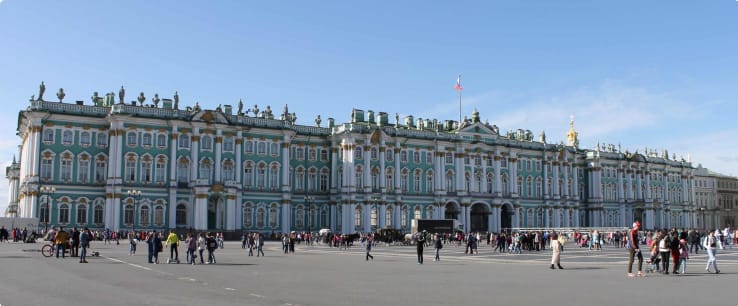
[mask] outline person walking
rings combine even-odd
[[[434,261],[440,261],[440,257],[439,256],[440,250],[443,246],[442,240],[441,239],[441,235],[436,235],[436,238],[434,244],[435,252],[435,256]]]
[[[190,264],[194,265],[196,257],[195,252],[197,248],[197,240],[193,235],[192,233],[188,233],[186,238],[185,243],[187,247],[186,256],[187,263]]]
[[[87,253],[87,248],[89,248],[91,239],[92,239],[91,234],[88,228],[84,227],[82,231],[80,232],[79,241],[81,247],[81,251],[79,256],[80,258],[79,262],[82,263],[89,263],[86,261]]]
[[[170,246],[170,256],[168,260],[167,259],[167,263],[171,263],[174,262],[179,263],[178,254],[178,249],[179,239],[177,235],[174,231],[170,231],[166,241],[166,244]]]
[[[264,240],[263,235],[259,233],[258,235],[257,233],[256,245],[257,243],[257,257],[261,256],[265,256],[264,251],[263,253]]]
[[[710,266],[711,265],[713,266],[716,274],[720,274],[720,270],[718,269],[716,259],[717,249],[724,249],[722,244],[720,240],[716,237],[714,232],[711,230],[705,240],[704,246],[708,254],[708,258],[707,265],[705,270],[709,273],[711,273]]]
[[[156,248],[154,244],[154,234],[153,232],[149,232],[146,237],[146,242],[148,247],[147,250],[148,259],[148,263],[154,263],[153,259]]]
[[[425,240],[426,239],[425,235],[426,231],[417,234],[416,243],[418,260],[418,264],[422,265],[423,263],[423,255]]]
[[[662,231],[658,233],[661,239],[658,246],[659,248],[659,252],[661,257],[662,269],[662,274],[669,274],[670,248],[669,250],[670,241],[669,236]]]
[[[641,252],[639,248],[638,239],[638,231],[641,225],[639,221],[636,221],[628,232],[627,239],[627,244],[629,252],[628,271],[628,277],[632,277],[636,276],[632,272],[634,260],[637,256],[638,262],[638,269],[637,276],[642,277],[645,277],[645,275],[642,271],[643,261],[643,257]]]
[[[554,232],[549,236],[551,240],[552,257],[551,262],[550,269],[555,269],[555,266],[558,266],[559,269],[563,269],[563,268],[560,263],[560,257],[562,249],[562,245],[556,232]]]
[[[198,235],[197,242],[197,247],[200,259],[200,264],[204,264],[204,260],[203,253],[206,248],[206,241],[203,235],[203,233],[199,233]]]
[[[162,239],[161,235],[155,231],[154,230],[153,236],[154,234],[153,243],[155,249],[153,254],[154,264],[159,264],[159,256],[158,254],[163,251]]]
[[[371,258],[373,262],[373,259],[374,258],[370,253],[372,248],[373,240],[373,239],[368,237],[367,239],[366,246],[366,261],[370,260],[368,259]]]

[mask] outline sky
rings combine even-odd
[[[67,103],[82,99],[88,105],[93,92],[116,92],[125,85],[129,102],[141,91],[150,99],[157,92],[161,98],[170,98],[178,90],[181,107],[198,103],[206,110],[243,100],[247,108],[256,104],[263,110],[268,104],[279,114],[286,103],[297,116],[297,124],[313,125],[316,115],[347,123],[353,108],[444,120],[459,119],[459,100],[453,88],[459,73],[463,78],[462,115],[469,116],[474,109],[503,132],[515,129],[530,129],[537,137],[544,130],[549,143],[565,141],[571,114],[583,148],[595,148],[597,143],[621,145],[623,151],[665,150],[720,173],[738,176],[738,100],[738,2],[733,0],[687,1],[210,1],[54,1],[0,0],[0,101],[6,110],[0,113],[0,160],[3,170],[17,155],[20,138],[16,136],[18,112],[26,108],[31,95],[37,95],[41,80],[46,84],[45,100],[54,100],[58,88],[64,88]],[[0,180],[0,210],[8,204],[8,183],[3,174]]]

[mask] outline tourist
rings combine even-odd
[[[135,236],[135,234],[134,232],[130,232],[129,234],[128,232],[129,246],[129,256],[135,255],[136,251],[137,242],[138,242]]]
[[[194,265],[196,257],[195,252],[197,248],[197,240],[193,235],[192,233],[188,233],[186,238],[185,243],[187,247],[186,256],[187,263],[190,264]]]
[[[551,240],[552,257],[551,262],[550,269],[555,269],[555,266],[558,266],[559,269],[563,269],[563,268],[560,263],[560,256],[562,249],[562,245],[558,238],[559,238],[556,232],[554,232],[549,236]]]
[[[62,258],[65,258],[65,251],[67,243],[68,243],[69,237],[68,232],[64,231],[62,227],[60,227],[59,231],[56,233],[54,241],[55,241],[56,249],[56,258],[59,258],[59,254],[61,251]]]
[[[670,248],[669,249],[670,244],[670,240],[669,236],[667,236],[665,232],[659,230],[659,235],[660,241],[658,245],[659,251],[661,257],[662,271],[663,274],[669,274]]]
[[[679,266],[681,270],[680,273],[683,274],[686,272],[686,264],[687,260],[689,257],[689,248],[687,245],[687,241],[684,239],[680,239],[679,258]]]
[[[159,257],[158,253],[163,252],[162,238],[161,233],[156,233],[158,232],[154,231],[154,235],[153,242],[155,249],[155,251],[153,255],[154,260],[154,264],[159,264]]]
[[[425,236],[426,231],[424,230],[423,232],[417,233],[416,244],[417,250],[418,264],[422,265],[423,263],[423,253],[425,241],[426,237]]]
[[[84,227],[82,233],[81,231],[79,240],[81,248],[80,259],[79,263],[89,263],[86,261],[87,253],[87,248],[89,248],[91,239],[92,239],[91,234],[88,228]]]
[[[370,257],[371,258],[373,262],[373,259],[374,258],[370,253],[372,248],[373,240],[372,238],[368,237],[367,236],[366,247],[366,261],[368,261]]]
[[[257,247],[257,257],[261,256],[265,256],[264,251],[263,253],[264,240],[263,235],[259,233],[257,233],[256,243]]]
[[[167,259],[167,263],[174,262],[179,262],[178,255],[178,249],[179,239],[177,235],[174,231],[170,231],[170,232],[166,240],[166,244],[170,246],[170,256],[168,260]]]
[[[642,254],[639,248],[638,239],[638,231],[641,225],[639,221],[635,221],[633,225],[632,229],[628,231],[628,238],[627,236],[628,244],[629,255],[628,268],[628,277],[632,277],[636,276],[632,272],[634,260],[637,256],[638,262],[638,269],[637,276],[645,276],[646,275],[642,272],[643,258]]]
[[[715,236],[715,232],[710,231],[708,235],[705,240],[704,246],[707,251],[708,255],[708,259],[706,269],[707,273],[711,273],[710,267],[711,263],[716,273],[717,274],[721,273],[717,266],[716,256],[718,248],[723,250],[723,246],[719,239]]]
[[[74,227],[71,233],[70,240],[71,238],[70,249],[70,255],[71,257],[75,257],[79,256],[79,240],[80,232],[76,229],[78,228]],[[18,230],[18,233],[20,233],[20,230]]]
[[[216,262],[215,258],[214,253],[217,248],[218,247],[216,238],[214,236],[215,234],[212,235],[208,233],[206,233],[206,239],[208,255],[208,260],[207,264],[215,264]]]
[[[154,263],[153,259],[156,248],[154,244],[154,232],[148,232],[147,236],[146,237],[146,241],[148,248],[147,247],[148,253],[147,251],[148,259],[147,263]]]
[[[203,253],[206,248],[206,241],[204,237],[203,238],[203,233],[199,233],[198,235],[197,242],[197,247],[201,264],[204,264],[204,260]]]
[[[440,257],[439,256],[440,250],[443,246],[443,244],[441,240],[441,235],[438,235],[437,233],[434,243],[435,253],[435,257],[434,261],[440,261]]]

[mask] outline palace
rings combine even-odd
[[[197,105],[179,110],[179,98],[161,99],[156,95],[148,106],[143,93],[133,103],[116,103],[113,92],[99,98],[95,92],[92,104],[70,103],[45,101],[40,98],[32,98],[27,109],[19,112],[17,132],[21,139],[20,159],[6,169],[10,184],[9,210],[12,216],[38,218],[42,225],[87,226],[92,228],[129,229],[189,229],[231,232],[252,231],[269,232],[314,231],[324,228],[343,233],[391,228],[409,232],[412,219],[457,219],[466,231],[499,231],[518,228],[547,227],[625,227],[640,219],[646,229],[697,226],[699,209],[694,202],[694,166],[688,161],[669,156],[666,151],[624,152],[612,145],[590,149],[581,149],[572,118],[566,144],[548,144],[543,133],[537,140],[529,130],[516,130],[501,134],[497,126],[481,122],[477,111],[461,122],[436,120],[396,116],[391,124],[387,113],[354,109],[349,122],[337,124],[331,117],[323,128],[318,115],[314,126],[296,125],[296,115],[285,107],[281,115],[274,116],[270,107],[260,112],[258,105],[244,111],[241,101],[236,112],[229,104],[209,111]],[[125,101],[122,88],[119,101]]]

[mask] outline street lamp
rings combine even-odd
[[[52,186],[42,186],[38,189],[43,198],[44,194],[47,199],[46,207],[47,207],[45,215],[43,212],[40,214],[41,222],[44,223],[45,228],[44,232],[48,232],[48,223],[50,222],[52,198],[51,195],[56,192],[56,188]]]
[[[137,203],[138,203],[142,193],[140,190],[133,189],[127,191],[128,196],[133,198],[134,201],[133,206],[133,214],[132,218],[131,223],[132,230],[130,231],[134,233],[135,236],[135,219]]]

